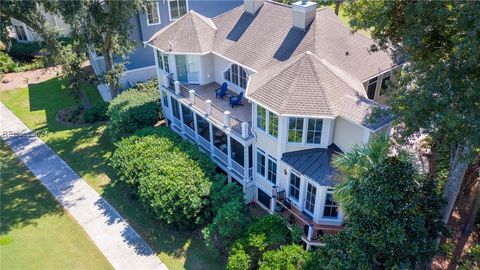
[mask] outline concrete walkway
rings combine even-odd
[[[0,101],[0,129],[2,138],[42,183],[77,221],[91,238],[115,269],[167,269],[147,244],[120,215],[114,208],[93,189],[42,141],[36,136],[11,112]]]

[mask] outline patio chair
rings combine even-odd
[[[241,103],[243,96],[243,92],[241,92],[238,96],[234,96],[230,97],[230,104],[232,108],[235,106],[243,106],[243,104]]]
[[[228,85],[225,81],[219,88],[215,90],[216,96],[216,98],[221,98],[222,100],[227,93],[228,89]]]

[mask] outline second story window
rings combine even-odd
[[[26,33],[24,26],[20,25],[14,25],[15,30],[17,38],[20,41],[28,41]]]
[[[163,70],[168,73],[170,72],[169,66],[168,55],[158,50],[157,51],[157,59],[159,68]]]
[[[262,130],[265,131],[266,129],[266,109],[258,105],[257,106],[257,127]]]
[[[302,143],[303,129],[303,123],[304,119],[303,118],[299,118],[291,117],[289,120],[288,140],[288,142]]]
[[[269,118],[268,132],[270,135],[276,138],[278,137],[278,116],[275,114],[271,112],[269,112],[268,115],[269,115],[268,120]]]
[[[236,64],[232,64],[230,68],[224,72],[224,79],[238,86],[243,89],[247,88],[246,87],[247,78],[247,74],[244,68]]]
[[[308,119],[307,134],[307,143],[312,144],[320,144],[321,140],[321,137],[323,122],[321,119]]]
[[[175,20],[179,18],[187,13],[187,0],[169,0],[169,4],[170,20]]]
[[[154,2],[152,3],[148,3],[146,9],[147,7],[147,25],[152,25],[159,24],[160,22],[159,10],[158,6],[158,2]]]
[[[332,189],[328,189],[327,191],[326,198],[323,215],[323,218],[331,218],[336,219],[338,216],[338,207],[336,203],[333,198],[333,191]]]

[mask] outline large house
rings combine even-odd
[[[12,27],[13,38],[15,38],[17,42],[30,42],[41,41],[42,39],[36,32],[23,22],[14,18],[10,18],[11,23]],[[69,36],[71,31],[71,27],[62,20],[62,18],[57,15],[45,12],[42,12],[47,24],[55,28],[60,36]]]
[[[156,73],[154,55],[151,49],[144,44],[158,31],[183,16],[190,10],[194,10],[204,16],[211,17],[218,15],[242,4],[242,0],[221,0],[217,1],[197,0],[157,0],[147,4],[146,12],[142,12],[132,17],[130,20],[132,27],[130,38],[136,43],[135,49],[128,55],[127,59],[115,59],[125,61],[126,72],[120,81],[123,86],[128,86],[139,81],[144,81],[155,77]],[[94,71],[97,75],[102,74],[105,70],[105,64],[102,54],[93,50],[89,50],[89,59]]]
[[[302,227],[307,248],[321,244],[319,238],[325,234],[334,234],[342,228],[344,217],[333,198],[331,189],[340,181],[331,165],[334,154],[351,151],[354,146],[367,143],[374,134],[389,131],[391,122],[388,109],[377,102],[384,94],[388,80],[392,79],[399,66],[388,52],[371,50],[376,44],[370,38],[359,33],[352,34],[349,28],[340,21],[329,8],[317,9],[316,3],[304,1],[294,2],[291,6],[269,1],[245,0],[243,5],[213,18],[208,18],[192,10],[158,32],[147,42],[154,50],[164,115],[170,127],[208,153],[229,178],[243,188],[247,202],[253,201],[270,212],[279,212]]]

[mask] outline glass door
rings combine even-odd
[[[195,55],[187,55],[187,61],[188,79],[189,83],[199,83],[199,56]]]
[[[177,77],[179,82],[184,83],[188,83],[188,77],[187,60],[185,55],[176,55],[175,57],[176,61]]]

